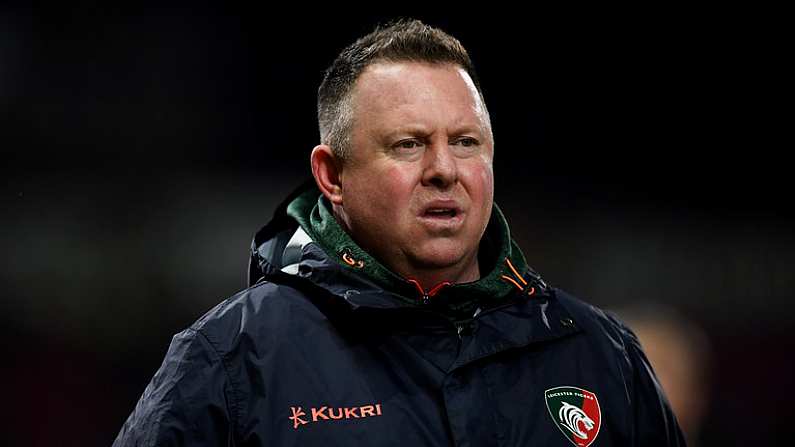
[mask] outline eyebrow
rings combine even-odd
[[[382,136],[386,140],[390,140],[397,139],[398,136],[406,135],[419,136],[427,136],[429,133],[427,128],[423,126],[419,125],[411,125],[407,126],[403,126],[393,130],[387,132]]]
[[[428,128],[422,125],[406,125],[385,133],[382,137],[386,140],[391,140],[395,139],[399,136],[404,135],[420,136],[427,137],[430,133]],[[454,135],[459,135],[473,132],[482,137],[484,130],[481,126],[470,123],[464,123],[452,127],[450,133]]]

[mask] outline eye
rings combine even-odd
[[[407,139],[395,143],[392,147],[392,151],[394,155],[401,157],[415,156],[421,152],[424,144],[416,139]]]
[[[413,140],[403,140],[405,141],[398,142],[396,146],[394,147],[401,149],[413,149],[419,147],[420,145],[417,141]]]
[[[480,144],[479,141],[473,138],[469,137],[464,137],[466,138],[461,138],[455,141],[454,144],[460,145],[460,146],[469,148],[470,147],[478,146]]]

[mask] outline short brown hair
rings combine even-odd
[[[374,31],[359,39],[344,49],[327,70],[318,91],[318,119],[321,143],[330,146],[336,156],[343,160],[349,156],[351,131],[353,123],[353,110],[351,102],[351,94],[357,80],[367,67],[378,62],[422,62],[434,64],[450,64],[462,67],[471,78],[485,106],[481,89],[471,60],[466,50],[458,40],[445,32],[414,19],[401,19],[382,26],[376,27]]]

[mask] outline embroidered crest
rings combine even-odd
[[[587,447],[591,445],[598,435],[601,424],[601,412],[597,398],[594,393],[580,388],[568,386],[562,386],[549,389],[545,391],[546,406],[553,421],[565,436],[575,445],[579,447]]]

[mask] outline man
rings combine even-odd
[[[253,240],[249,288],[220,304],[174,339],[165,360],[117,438],[115,445],[455,445],[628,446],[683,445],[679,428],[634,335],[617,320],[547,284],[527,264],[521,251],[511,239],[507,222],[492,200],[494,144],[488,112],[470,59],[457,39],[417,21],[402,21],[369,34],[342,51],[327,72],[319,90],[318,111],[321,141],[310,157],[314,181],[290,196]]]

